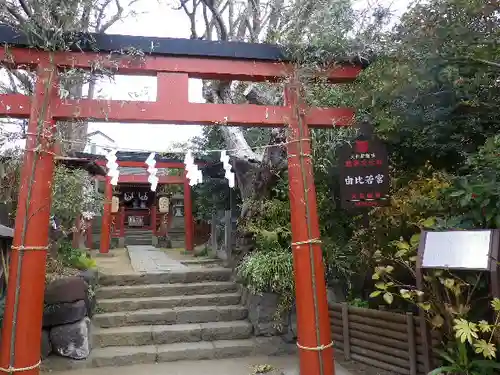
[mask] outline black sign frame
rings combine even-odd
[[[340,193],[341,207],[350,210],[356,209],[386,206],[390,204],[389,187],[390,189],[389,174],[389,163],[387,150],[385,144],[377,138],[373,137],[369,139],[360,137],[351,144],[347,144],[341,147],[338,152],[340,185]]]

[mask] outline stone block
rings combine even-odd
[[[121,327],[105,329],[98,329],[94,334],[94,345],[97,347],[124,346],[132,346],[153,345],[153,339],[152,326],[131,326],[127,327]]]
[[[202,342],[190,343],[181,343],[158,346],[157,361],[160,362],[167,362],[183,360],[202,360],[213,359],[215,354],[214,345],[210,342]]]
[[[54,352],[64,357],[75,359],[84,359],[89,356],[91,349],[90,329],[91,325],[90,319],[86,317],[82,320],[75,323],[53,327],[50,332],[50,339]]]
[[[65,303],[70,303],[86,299],[88,292],[88,285],[83,278],[77,276],[73,277],[68,277],[55,280],[50,283],[46,286],[44,299],[45,305],[51,305]]]
[[[202,340],[202,330],[200,324],[175,324],[168,326],[153,326],[152,331],[153,340],[156,345],[170,344],[184,342],[197,342]]]
[[[43,327],[49,327],[62,325],[74,323],[79,321],[83,319],[87,314],[87,306],[83,300],[82,300],[71,303],[63,303],[51,305],[45,305],[43,315]]]

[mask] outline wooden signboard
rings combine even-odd
[[[368,140],[357,140],[352,144],[345,145],[339,151],[340,189],[341,207],[345,209],[384,206],[389,204],[389,178],[388,157],[385,145],[379,139],[372,139]]]

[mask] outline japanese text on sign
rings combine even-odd
[[[352,144],[345,145],[339,151],[340,196],[342,207],[346,208],[367,207],[383,206],[389,204],[389,173],[387,152],[383,143],[377,139],[369,140],[357,140]]]
[[[345,184],[348,185],[360,185],[367,184],[371,185],[375,183],[376,184],[383,184],[384,182],[384,176],[381,174],[376,174],[378,175],[358,176],[354,177],[348,176],[345,179]]]
[[[353,167],[366,166],[379,166],[383,165],[383,164],[382,160],[376,160],[372,159],[368,160],[360,160],[354,159],[356,160],[349,160],[345,161],[345,167],[349,168]]]

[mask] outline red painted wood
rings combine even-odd
[[[52,135],[55,129],[55,124],[52,120],[51,101],[58,96],[56,74],[51,66],[41,65],[37,68],[38,77],[35,87],[35,93],[32,98],[30,118],[23,165],[21,171],[21,184],[19,193],[12,252],[10,259],[10,268],[2,332],[2,346],[0,352],[0,367],[5,368],[13,367],[20,368],[35,366],[39,362],[45,282],[45,268],[47,251],[39,249],[22,251],[15,247],[21,246],[42,248],[48,245],[50,211],[52,194],[51,182],[54,170],[54,157],[50,139],[42,139],[41,145],[36,134],[39,132],[48,136]],[[28,375],[38,375],[40,369],[36,367],[22,372]],[[33,153],[35,149],[46,150],[38,154]],[[13,348],[11,343],[12,334],[14,334]],[[44,104],[44,99],[48,99],[48,105]],[[11,350],[15,354],[11,359]]]
[[[174,162],[156,161],[156,168],[184,169],[184,162]],[[147,164],[146,166],[145,161],[119,161],[118,159],[117,164],[121,167],[127,167],[142,168],[147,169]],[[105,166],[107,162],[106,160],[95,160],[96,164],[103,166]],[[197,165],[205,165],[207,162],[196,162]],[[181,177],[183,176],[178,176]]]
[[[185,231],[185,250],[189,251],[193,251],[194,247],[194,222],[193,217],[192,206],[191,187],[189,184],[189,180],[185,177],[184,184],[184,209]],[[187,173],[185,171],[185,176]]]
[[[111,56],[107,54],[72,52],[62,52],[54,54],[54,61],[58,66],[89,69],[97,67],[96,60],[99,66],[110,68],[119,74],[140,75],[149,75],[154,76],[159,72],[188,73],[191,78],[222,80],[236,80],[257,82],[268,81],[275,81],[290,76],[293,72],[293,65],[284,63],[244,60],[235,60],[211,58],[145,56],[139,58],[121,57],[117,55]],[[11,48],[0,50],[0,61],[12,66],[33,66],[44,61],[48,62],[48,53],[41,51],[19,48]],[[343,65],[337,65],[324,72],[331,83],[353,82],[362,70],[361,66]]]
[[[54,111],[54,117],[61,120],[78,118],[96,121],[102,121],[132,123],[153,123],[174,124],[233,125],[271,127],[280,127],[285,126],[290,116],[289,110],[285,107],[252,105],[191,103],[187,101],[146,102],[136,101],[100,100],[81,99],[64,101],[57,100]],[[325,128],[337,126],[350,126],[354,118],[354,110],[350,108],[308,108],[306,112],[306,119],[310,127]],[[27,117],[29,113],[29,107],[14,110],[13,105],[0,105],[0,115],[6,115],[14,117]],[[7,95],[0,95],[0,103],[15,103],[19,95],[12,99]],[[175,93],[178,89],[173,87],[169,90]]]
[[[56,65],[60,67],[78,67],[86,69],[101,65],[116,68],[118,73],[158,76],[158,102],[105,101],[101,100],[58,100],[56,87],[51,87],[48,95],[42,92],[42,85],[51,69],[49,52],[17,48],[0,50],[0,60],[7,65],[23,68],[39,66],[34,99],[18,95],[0,95],[0,116],[30,117],[29,128],[32,133],[36,132],[39,117],[44,119],[43,126],[47,128],[53,119],[89,119],[95,121],[115,121],[119,122],[230,125],[269,127],[289,126],[291,130],[289,138],[293,141],[298,140],[299,130],[304,138],[308,138],[308,127],[349,126],[354,118],[354,111],[349,108],[306,108],[299,101],[297,93],[289,90],[287,106],[269,106],[189,103],[186,93],[188,77],[214,80],[275,81],[292,76],[294,72],[291,64],[269,62],[220,59],[146,56],[140,59],[116,56],[111,59],[107,55],[94,53],[66,52],[52,53]],[[330,344],[330,331],[321,250],[318,244],[306,245],[293,245],[299,334],[299,344],[312,347]],[[39,361],[45,263],[46,251],[29,251],[22,258],[20,303],[16,323],[16,336],[14,347],[16,367],[32,366]],[[53,154],[44,154],[35,162],[32,154],[27,152],[22,171],[24,182],[35,164],[35,182],[32,186],[32,196],[28,196],[26,185],[21,186],[14,244],[21,244],[22,228],[27,218],[26,244],[32,246],[46,246],[48,239],[48,222],[51,194],[49,181],[53,172]],[[319,236],[314,184],[310,158],[301,166],[297,154],[310,152],[310,144],[306,141],[288,143],[292,237],[294,242],[306,241]],[[0,355],[0,366],[9,368],[10,338],[13,327],[16,290],[17,267],[21,259],[18,251],[14,251],[12,256]],[[320,351],[300,349],[300,374],[317,375],[333,375],[333,349]],[[108,252],[110,241],[112,188],[108,179],[101,234],[101,252]],[[187,182],[183,180],[185,201],[186,249],[193,250],[193,226],[191,190]],[[325,73],[331,82],[352,82],[361,71],[360,67],[342,66]],[[42,98],[49,99],[48,111],[42,116],[40,112]],[[28,137],[28,149],[38,147],[38,141],[33,137]],[[39,368],[24,372],[30,375],[38,375]],[[304,218],[309,218],[310,225],[304,225]],[[299,123],[298,106],[303,120]]]
[[[28,96],[20,94],[0,94],[0,115],[10,116],[16,118],[28,118],[30,114],[31,110],[31,98]]]
[[[110,247],[111,231],[111,219],[112,214],[111,209],[113,190],[111,183],[110,184],[111,178],[106,176],[105,192],[104,203],[104,208],[102,218],[101,230],[100,247],[100,253],[104,254],[109,252]]]
[[[298,89],[289,86],[285,93],[286,100],[294,114],[290,122],[287,147],[289,180],[289,194],[291,214],[292,244],[295,276],[298,342],[301,346],[315,348],[324,345],[330,345],[331,337],[322,253],[320,243],[309,243],[310,240],[319,240],[320,236],[312,161],[312,157],[303,157],[301,162],[301,155],[311,155],[310,137],[308,127],[304,117],[301,112],[301,104]],[[313,350],[299,349],[300,367],[300,374],[329,375],[334,375],[333,347],[321,351]]]
[[[132,183],[143,184],[149,184],[148,179],[149,175],[120,175],[118,181],[120,183],[129,183],[134,184]],[[158,176],[159,180],[159,184],[183,184],[183,176]],[[97,179],[99,180],[103,180],[106,178],[102,176],[98,176]]]
[[[291,114],[286,107],[276,106],[266,106],[246,104],[212,104],[181,102],[170,103],[108,100],[94,100],[82,99],[77,101],[73,100],[59,101],[54,111],[54,117],[61,120],[66,120],[75,118],[99,121],[138,123],[184,124],[213,125],[229,125],[254,126],[258,123],[260,127],[284,127]],[[354,113],[351,108],[329,108],[325,109],[313,109],[307,110],[307,119],[312,127],[322,127],[345,126],[351,125]],[[176,90],[173,86],[170,90]]]

